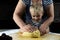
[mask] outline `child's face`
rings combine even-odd
[[[42,11],[36,12],[32,7],[30,10],[31,16],[33,21],[39,22],[41,20],[43,13]]]

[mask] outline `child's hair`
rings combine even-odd
[[[33,8],[35,12],[39,12],[42,11],[43,13],[43,6],[41,5],[32,5],[31,4],[30,9]]]

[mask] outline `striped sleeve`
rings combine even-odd
[[[31,0],[22,0],[25,5],[29,5],[30,1]]]
[[[49,5],[53,3],[53,0],[43,0],[43,5],[45,6]]]

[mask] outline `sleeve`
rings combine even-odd
[[[43,0],[43,5],[45,6],[49,5],[53,3],[53,0]]]
[[[28,0],[22,0],[25,5],[29,5],[30,1]]]

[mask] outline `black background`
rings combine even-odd
[[[13,20],[13,13],[18,2],[18,0],[0,0],[0,29],[15,29],[19,28],[15,23]],[[55,16],[54,22],[50,25],[50,31],[53,32],[60,33],[59,29],[60,31],[60,14],[59,16],[60,12],[60,1],[58,0],[53,0],[54,2],[54,4]]]

